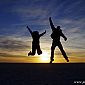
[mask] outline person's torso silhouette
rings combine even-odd
[[[62,30],[59,28],[55,28],[52,33],[51,36],[51,37],[55,43],[57,40],[57,42],[60,41],[60,37],[62,33]]]
[[[32,34],[33,41],[32,42],[32,43],[37,45],[38,43],[39,45],[39,40],[40,36],[38,31],[34,31]]]

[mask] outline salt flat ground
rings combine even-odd
[[[56,63],[52,64],[46,63],[0,63],[0,85],[84,85],[85,83],[85,63]],[[77,82],[76,84],[76,81],[80,81],[80,83]]]

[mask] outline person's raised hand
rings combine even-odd
[[[64,40],[66,41],[67,39],[65,36]]]
[[[29,28],[28,25],[27,28]]]
[[[51,20],[51,17],[49,17],[49,20]]]
[[[46,29],[45,32],[46,34]]]

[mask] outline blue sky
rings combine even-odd
[[[53,20],[55,26],[60,25],[61,27],[61,28],[67,37],[68,39],[67,43],[66,41],[65,43],[63,39],[61,40],[63,44],[64,48],[66,48],[66,51],[75,52],[76,50],[77,54],[79,52],[85,53],[85,17],[85,0],[1,0],[0,3],[0,48],[1,52],[9,52],[10,50],[14,52],[18,51],[17,50],[22,52],[25,54],[26,51],[30,50],[31,46],[31,38],[30,34],[27,30],[26,28],[27,24],[32,30],[38,30],[40,33],[44,31],[45,29],[47,32],[47,34],[41,38],[42,48],[44,49],[48,49],[50,50],[51,43],[51,39],[50,37],[51,31],[48,19],[51,16]],[[48,46],[46,45],[47,43],[48,45]]]

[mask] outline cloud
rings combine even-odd
[[[44,47],[50,48],[51,41],[50,37],[51,31],[48,19],[49,16],[51,16],[53,20],[55,26],[60,25],[61,27],[61,28],[67,37],[69,41],[65,42],[62,40],[63,41],[63,45],[69,49],[72,48],[72,49],[76,48],[77,50],[84,49],[85,43],[84,45],[85,39],[84,40],[85,33],[84,29],[85,25],[85,20],[84,16],[85,12],[84,10],[85,6],[84,3],[85,1],[83,0],[23,0],[17,1],[19,0],[11,1],[9,3],[9,0],[5,2],[5,6],[3,5],[5,7],[0,7],[5,9],[3,13],[5,16],[4,21],[7,21],[3,24],[5,25],[6,24],[6,27],[0,28],[0,35],[9,36],[12,38],[0,38],[0,48],[4,49],[13,50],[23,50],[29,48],[30,48],[30,33],[27,31],[26,26],[27,24],[33,30],[38,30],[40,32],[45,31],[43,30],[47,29],[47,33],[43,38],[42,36],[41,41],[42,45],[47,45],[48,42],[49,46],[43,46],[43,50],[44,48]],[[15,37],[17,39],[15,39],[11,37]],[[9,21],[10,19],[12,21],[10,22]],[[9,22],[9,24],[7,24],[7,22]],[[5,19],[6,17],[7,19],[7,20]],[[21,38],[20,40],[18,39]],[[11,10],[8,10],[9,9]]]
[[[20,17],[21,21],[23,21],[23,23],[26,23],[32,25],[47,25],[48,21],[48,10],[40,8],[36,9],[38,8],[32,8],[26,7],[28,8],[16,8],[14,12],[15,13]]]
[[[21,55],[16,55],[8,53],[0,53],[0,57],[15,57],[19,58],[20,57],[28,57],[24,55],[25,56]]]
[[[23,51],[27,49],[31,48],[30,43],[30,41],[26,41],[22,40],[24,39],[20,40],[16,38],[15,39],[13,38],[4,37],[0,37],[0,49],[4,50],[15,51]]]

